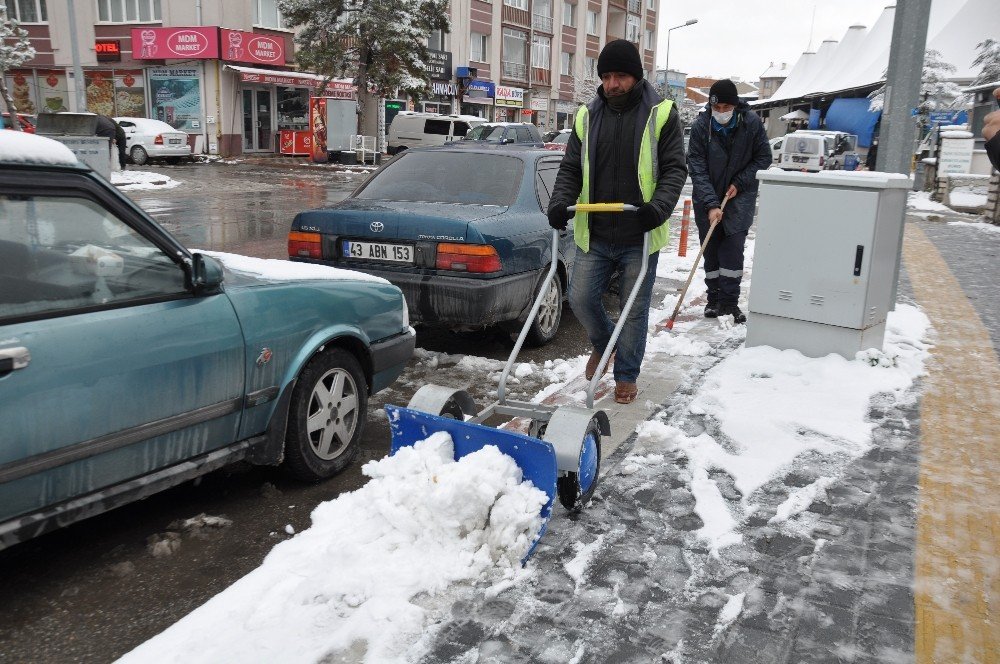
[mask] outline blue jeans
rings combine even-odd
[[[576,316],[586,330],[590,341],[596,351],[603,353],[613,333],[614,325],[602,302],[602,295],[606,292],[613,273],[619,271],[619,305],[623,308],[641,270],[642,245],[624,246],[591,240],[589,253],[578,249],[569,288],[569,301]],[[645,350],[650,300],[659,255],[658,251],[648,256],[645,278],[617,342],[614,366],[614,379],[619,382],[636,382]]]

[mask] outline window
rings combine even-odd
[[[4,222],[0,227],[0,318],[74,313],[81,309],[132,301],[185,294],[185,274],[182,268],[150,241],[98,204],[84,198],[16,195],[0,197]]]
[[[638,43],[640,38],[640,32],[641,28],[640,23],[640,17],[632,14],[627,14],[626,33],[626,39],[631,42]]]
[[[598,35],[600,15],[598,11],[587,10],[587,33],[590,35]]]
[[[597,59],[592,57],[585,57],[585,71],[586,75],[592,77],[596,77],[597,73]]]
[[[488,35],[474,32],[472,32],[471,37],[470,60],[478,62],[488,62]]]
[[[645,41],[644,48],[647,50],[655,50],[655,35],[654,30],[648,28],[645,32]]]
[[[517,142],[522,143],[528,143],[535,142],[536,139],[531,133],[527,127],[519,127],[514,128],[516,129],[516,136]]]
[[[534,34],[532,44],[532,53],[531,62],[533,67],[547,69],[551,66],[551,38]]]
[[[510,204],[520,188],[524,162],[515,157],[480,153],[462,154],[454,152],[406,151],[376,175],[356,194],[356,198],[364,200],[423,201],[433,202],[506,206]]]
[[[536,176],[536,189],[540,206],[543,212],[547,211],[548,206],[558,172],[559,168],[559,162],[545,161],[547,162],[539,162],[538,170]]]
[[[451,135],[451,122],[448,120],[443,120],[429,119],[425,121],[424,134],[448,136]]]
[[[435,30],[430,33],[428,40],[428,48],[434,50],[441,51],[445,50],[444,30]]]
[[[575,27],[576,23],[575,16],[575,5],[564,0],[563,7],[563,25],[569,27]]]
[[[283,16],[278,7],[277,0],[253,0],[254,6],[254,25],[269,28],[286,29],[287,27]]]
[[[574,54],[566,52],[561,52],[561,66],[560,73],[565,76],[570,76],[573,74],[572,69],[572,61]]]
[[[7,0],[6,4],[10,17],[22,23],[43,23],[47,22],[47,13],[46,0]]]
[[[503,4],[509,6],[524,10],[528,10],[528,0],[503,0]]]
[[[99,22],[122,23],[149,22],[161,21],[161,0],[98,0],[98,18]]]
[[[647,0],[647,9],[651,11],[655,11],[656,9],[656,0]]]
[[[526,65],[526,57],[527,33],[522,31],[509,28],[503,28],[503,48],[502,59],[504,62],[521,65]]]

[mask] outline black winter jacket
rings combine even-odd
[[[615,112],[606,102],[602,88],[598,88],[598,96],[589,104],[590,144],[591,202],[624,202],[638,207],[644,204],[638,178],[638,161],[642,137],[651,109],[663,100],[646,80],[640,80],[630,93],[629,105],[623,112]],[[678,112],[674,107],[661,131],[657,147],[658,172],[656,176],[657,183],[650,204],[655,207],[664,221],[671,215],[687,176],[683,150],[683,134]],[[570,136],[550,200],[549,209],[571,205],[577,201],[582,188],[581,141],[574,130]],[[643,233],[636,222],[634,213],[590,214],[588,220],[591,240],[601,240],[621,245],[641,245]]]
[[[758,189],[757,170],[770,168],[772,157],[766,132],[761,121],[744,101],[736,107],[737,124],[725,137],[711,129],[711,107],[707,104],[705,111],[699,114],[692,126],[689,142],[687,162],[693,186],[693,204],[697,224],[704,231],[708,226],[708,210],[719,207],[730,184],[734,184],[739,193],[727,203],[723,219],[723,229],[727,235],[748,231],[753,222]]]

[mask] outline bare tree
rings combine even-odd
[[[8,71],[19,67],[34,57],[36,52],[30,43],[28,32],[21,27],[18,21],[8,17],[6,4],[0,2],[0,94],[3,98],[9,113],[12,128],[19,131],[22,129],[18,118],[16,106],[6,84],[6,75]]]

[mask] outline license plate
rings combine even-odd
[[[344,256],[350,259],[383,261],[413,264],[413,247],[409,245],[402,245],[344,240],[342,247]]]
[[[180,144],[184,141],[181,139],[169,139],[169,143],[172,144]]]
[[[793,155],[792,160],[797,163],[803,163],[808,162],[809,158],[808,157],[796,156]]]

